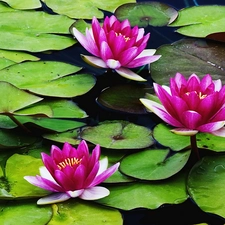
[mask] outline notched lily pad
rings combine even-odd
[[[212,213],[221,216],[225,219],[225,198],[224,194],[225,172],[225,155],[219,155],[217,156],[206,156],[193,167],[189,174],[187,182],[187,189],[191,197],[202,210],[208,213]]]
[[[81,138],[85,139],[86,140],[95,144],[101,144],[99,145],[106,148],[117,149],[138,149],[148,147],[154,143],[153,138],[152,140],[151,132],[148,128],[124,121],[107,121],[96,126],[92,127],[85,128],[81,133]]]
[[[154,26],[165,26],[171,23],[175,20],[178,15],[178,12],[173,8],[165,4],[158,2],[153,2],[155,1],[151,2],[130,3],[122,5],[116,9],[115,14],[118,19],[122,21],[123,20],[128,19],[130,22],[132,27],[133,26],[137,25],[140,27],[145,27],[149,25]]]
[[[118,86],[111,87],[104,90],[102,92],[97,99],[97,102],[101,105],[107,108],[123,112],[135,114],[146,114],[146,110],[144,106],[141,103],[139,99],[145,97],[146,92],[154,92],[152,88],[145,85],[116,85]]]
[[[121,172],[127,175],[138,179],[147,180],[160,180],[168,178],[179,172],[183,168],[187,162],[189,158],[191,151],[180,152],[170,155],[171,154],[169,149],[150,149],[131,154],[125,157],[122,161],[120,167]]]
[[[224,84],[225,82],[225,61],[223,60],[225,57],[225,44],[217,42],[189,38],[191,39],[183,39],[174,43],[170,45],[164,45],[158,48],[156,54],[162,55],[162,57],[151,65],[151,75],[155,82],[161,84],[168,85],[170,77],[174,77],[177,72],[179,72],[188,78],[192,73],[196,73],[200,78],[207,74],[211,75],[213,79],[221,79]]]
[[[183,9],[179,11],[179,15],[177,19],[171,24],[171,26],[176,27],[182,27],[178,29],[177,28],[177,32],[192,37],[199,37],[203,38],[211,34],[217,33],[220,32],[225,32],[225,26],[224,28],[225,18],[224,16],[225,12],[225,6],[219,5],[207,5],[203,6],[199,6],[189,7]]]

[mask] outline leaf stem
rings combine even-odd
[[[16,119],[12,114],[8,114],[7,117],[8,115],[10,119],[20,127],[27,133],[31,133],[31,131],[25,126]]]
[[[197,135],[192,135],[191,137],[190,135],[191,148],[192,150],[195,154],[198,160],[200,159],[200,157],[197,145],[196,136]]]

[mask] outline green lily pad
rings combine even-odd
[[[109,1],[99,0],[51,0],[44,0],[43,2],[56,13],[66,15],[69,17],[79,19],[90,19],[94,16],[98,18],[103,18],[104,14],[101,10],[105,10],[107,11],[114,12],[117,7],[123,4],[131,2],[135,2],[135,0],[113,0]]]
[[[117,149],[138,149],[148,147],[154,143],[154,142],[151,135],[151,130],[145,127],[134,124],[124,121],[107,121],[105,122],[100,124],[96,126],[92,127],[85,128],[81,133],[81,138],[95,144],[101,144],[99,145],[106,148]]]
[[[0,223],[2,224],[13,225],[17,224],[18,225],[30,224],[35,225],[44,225],[49,223],[47,222],[51,219],[52,215],[52,211],[50,206],[49,205],[40,207],[35,204],[37,203],[33,201],[29,201],[25,200],[27,201],[6,202],[0,203]]]
[[[174,128],[163,123],[159,123],[161,124],[156,125],[153,130],[153,136],[156,141],[163,146],[171,148],[174,151],[179,151],[189,146],[190,146],[190,137],[188,136],[184,136],[175,134],[170,131],[170,130]]]
[[[0,4],[0,12],[14,12],[18,10],[12,8],[7,5],[9,4],[5,4],[7,3],[1,1]]]
[[[81,95],[89,91],[95,84],[95,79],[92,75],[84,74],[69,75],[78,72],[81,68],[67,63],[52,61],[39,61],[37,62],[26,62],[14,65],[10,67],[4,69],[0,71],[0,81],[6,81],[18,87],[40,95],[44,95],[56,97],[74,97],[78,95]],[[17,79],[14,79],[15,75],[17,76]]]
[[[42,100],[42,98],[36,96],[19,89],[13,85],[9,83],[5,82],[0,82],[0,90],[1,96],[5,96],[0,99],[0,113],[3,114],[13,113],[15,111],[23,108],[27,106],[35,103]]]
[[[187,162],[189,158],[191,151],[180,152],[170,155],[170,149],[149,149],[143,151],[131,154],[123,158],[120,167],[120,171],[125,174],[134,178],[145,180],[160,180],[168,178],[179,172],[183,168]]]
[[[95,204],[88,202],[82,201],[77,199],[73,199],[60,204],[56,204],[52,205],[53,212],[53,216],[48,225],[74,224],[79,225],[91,225],[95,224],[102,225],[122,225],[123,221],[120,212],[117,210],[108,208]]]
[[[9,118],[11,117],[4,115],[0,115],[0,128],[7,129],[12,129],[17,127],[17,125],[14,121],[13,123],[13,120]]]
[[[17,11],[9,12],[5,12],[0,14],[1,25],[0,30],[0,37],[1,41],[0,46],[1,49],[16,50],[24,50],[32,52],[37,52],[49,50],[57,50],[64,49],[71,46],[77,42],[72,37],[67,37],[63,34],[69,34],[69,28],[75,21],[65,16],[59,15],[51,15],[44,12],[34,11]],[[48,26],[45,25],[48,24]]]
[[[120,20],[123,20],[128,19],[130,22],[132,27],[133,26],[137,25],[140,27],[145,27],[149,25],[156,26],[165,26],[171,23],[177,18],[178,14],[178,12],[173,8],[168,5],[159,2],[155,2],[154,1],[150,2],[130,3],[122,5],[116,9],[115,13],[116,17]]]
[[[23,198],[38,197],[43,196],[49,193],[45,190],[32,185],[24,179],[24,175],[25,176],[29,175],[34,176],[39,174],[39,167],[43,166],[43,163],[41,159],[37,159],[31,156],[27,155],[14,154],[8,159],[6,163],[5,170],[6,177],[8,184],[9,187],[7,191],[12,195],[12,198]],[[4,198],[4,196],[0,196],[0,198]]]
[[[74,102],[70,100],[60,99],[47,99],[49,100],[44,100],[31,106],[21,110],[15,112],[15,114],[20,115],[25,115],[44,114],[50,117],[57,118],[86,118],[87,116],[86,112],[79,108],[77,104]]]
[[[108,188],[110,191],[110,195],[104,198],[97,201],[98,203],[112,207],[124,210],[131,210],[137,208],[141,208],[156,209],[164,204],[178,204],[184,202],[188,198],[188,194],[186,192],[186,175],[183,173],[179,173],[179,174],[169,179],[162,181],[152,182],[138,183],[140,182],[132,183],[126,183],[126,185],[122,185],[110,186]]]
[[[179,15],[178,17],[170,26],[176,27],[178,26],[182,28],[177,29],[177,32],[181,34],[193,37],[200,37],[202,38],[207,36],[210,34],[221,32],[225,32],[224,24],[225,22],[224,13],[225,15],[225,6],[219,5],[207,5],[203,6],[197,6],[185,8],[179,11]]]
[[[213,79],[221,79],[224,84],[225,80],[225,74],[224,70],[225,66],[225,62],[223,59],[225,56],[225,44],[223,43],[208,41],[197,39],[183,39],[170,45],[165,45],[158,48],[156,54],[163,55],[160,59],[152,64],[151,65],[151,75],[154,81],[160,84],[169,84],[169,79],[174,76],[178,71],[185,76],[188,77],[193,73],[197,74],[201,78],[206,74],[210,74]]]
[[[33,136],[30,136],[26,133],[19,132],[14,130],[6,130],[0,129],[0,149],[11,148],[19,148],[27,146],[33,144],[36,140],[37,139]]]
[[[131,113],[136,114],[146,114],[146,110],[144,106],[141,103],[139,99],[145,97],[146,92],[153,92],[153,89],[145,85],[133,85],[127,84],[129,85],[119,85],[105,89],[99,96],[97,99],[97,102],[107,108],[123,112]]]
[[[71,130],[71,131],[53,134],[46,134],[42,135],[45,139],[60,143],[64,143],[67,142],[71,144],[72,145],[77,145],[81,142],[80,141],[78,138],[78,132],[80,131],[76,130]]]
[[[15,116],[15,117],[21,124],[30,125],[37,128],[47,129],[49,131],[63,132],[84,126],[85,125],[86,125],[85,123],[73,120],[60,119],[48,118],[32,116]]]
[[[18,0],[1,0],[6,3],[13,8],[18,9],[24,10],[25,9],[33,9],[40,8],[42,6],[40,1],[38,0],[22,0],[24,1]]]
[[[216,214],[225,218],[225,198],[224,194],[225,172],[225,155],[219,155],[217,156],[206,156],[193,167],[189,174],[187,184],[187,188],[189,193],[191,197],[202,210],[206,212]]]

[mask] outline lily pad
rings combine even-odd
[[[27,9],[33,9],[40,8],[42,5],[40,1],[38,0],[22,0],[24,1],[18,0],[1,0],[6,3],[13,8],[22,10]]]
[[[146,92],[154,92],[152,88],[145,85],[133,85],[130,84],[126,85],[119,85],[105,89],[102,92],[97,99],[97,102],[101,105],[107,108],[119,111],[124,112],[135,114],[146,114],[146,110],[144,106],[140,102],[139,98],[145,97]]]
[[[26,224],[39,225],[43,225],[48,224],[48,223],[52,216],[52,211],[51,206],[47,205],[48,206],[38,207],[34,201],[25,201],[27,202],[23,201],[10,202],[4,203],[0,203],[0,223],[5,225],[7,220],[7,225],[15,225],[13,224],[22,225]]]
[[[83,201],[76,199],[77,200],[72,200],[59,204],[53,204],[52,206],[53,216],[48,225],[74,224],[79,225],[91,225],[95,224],[102,225],[108,224],[106,225],[122,225],[123,221],[120,213],[118,210],[114,209],[107,208],[99,205],[88,202]]]
[[[163,181],[155,182],[147,182],[143,183],[139,182],[133,183],[126,183],[126,185],[122,185],[110,186],[108,188],[110,191],[110,195],[104,198],[97,201],[98,203],[112,207],[124,210],[131,210],[137,208],[141,208],[156,209],[164,204],[178,204],[184,202],[188,198],[188,194],[186,192],[186,176],[184,173],[180,173],[177,175],[169,179]]]
[[[160,180],[168,178],[179,172],[183,168],[187,162],[189,158],[191,151],[180,152],[170,155],[170,149],[149,149],[143,151],[131,154],[125,157],[122,161],[120,167],[120,171],[125,174],[134,178],[145,180]]]
[[[45,190],[32,185],[25,180],[24,177],[25,176],[29,175],[34,176],[38,174],[39,174],[39,167],[43,166],[43,163],[41,159],[37,159],[31,156],[26,155],[14,154],[7,161],[5,169],[6,178],[9,186],[9,190],[7,190],[12,196],[14,198],[26,198],[43,196],[49,193]]]
[[[178,14],[178,12],[173,8],[163,3],[151,1],[151,2],[130,3],[122,5],[116,9],[115,14],[118,19],[122,21],[123,20],[128,19],[130,22],[132,27],[133,26],[137,25],[140,27],[145,27],[149,25],[154,26],[165,26],[171,23],[177,18]]]
[[[210,34],[221,32],[225,32],[224,24],[225,22],[224,13],[225,15],[225,6],[219,5],[207,5],[203,6],[199,6],[189,7],[183,9],[179,11],[179,15],[178,17],[170,26],[176,27],[178,26],[182,28],[177,29],[177,32],[184,35],[192,37],[199,37],[203,38],[209,35]]]
[[[44,100],[31,106],[21,110],[17,111],[16,112],[17,115],[24,115],[41,114],[41,113],[53,118],[86,118],[87,116],[86,112],[79,108],[77,104],[74,102],[70,100],[60,99],[47,99],[49,100]]]
[[[170,131],[170,130],[174,128],[163,123],[159,123],[161,124],[156,125],[153,130],[153,136],[156,141],[163,146],[171,148],[174,151],[179,151],[189,146],[190,146],[190,137],[186,136],[179,135],[175,134]]]
[[[0,99],[0,113],[3,114],[7,114],[12,113],[17,110],[18,110],[30,105],[42,100],[42,98],[36,96],[19,89],[13,85],[9,83],[5,82],[0,82],[0,90],[1,96],[5,96]]]
[[[179,72],[188,78],[192,73],[196,73],[200,78],[206,74],[210,74],[213,79],[221,79],[224,84],[225,80],[225,62],[223,59],[225,56],[225,44],[211,41],[207,41],[198,39],[183,39],[170,45],[165,45],[158,48],[156,54],[163,55],[160,59],[152,64],[151,65],[151,75],[154,81],[160,84],[169,84],[169,79],[175,76],[176,73]]]
[[[43,2],[56,13],[66,15],[69,17],[79,19],[90,19],[94,16],[98,18],[103,18],[104,14],[101,10],[105,10],[107,11],[114,12],[117,7],[123,4],[131,2],[135,2],[135,0],[113,0],[109,1],[99,0],[44,0]]]
[[[0,71],[0,81],[6,81],[22,89],[28,90],[37,94],[58,97],[72,97],[83,94],[89,91],[95,84],[95,78],[91,75],[87,74],[83,74],[69,75],[78,72],[81,68],[70,64],[61,62],[53,61],[39,61],[37,62],[26,62],[14,65],[4,69]],[[14,79],[16,75],[18,79]]]
[[[47,129],[49,131],[63,132],[77,128],[87,125],[85,123],[73,120],[59,119],[50,118],[31,116],[15,116],[15,117],[21,124],[30,125],[37,128]]]
[[[105,122],[100,124],[96,126],[92,127],[85,128],[81,133],[81,138],[82,138],[92,143],[97,144],[101,144],[99,145],[106,148],[115,149],[138,149],[148,147],[154,143],[153,138],[152,140],[151,132],[148,128],[131,123],[124,121],[107,121]]]
[[[208,213],[216,214],[225,218],[225,198],[224,194],[225,172],[225,155],[219,155],[217,156],[206,156],[193,167],[189,174],[187,184],[187,188],[189,193],[191,197],[202,210]]]
[[[17,11],[9,12],[5,12],[0,14],[1,25],[0,30],[0,37],[1,41],[0,46],[1,49],[16,50],[24,50],[32,52],[37,52],[49,50],[59,50],[64,49],[71,46],[77,42],[72,37],[67,37],[63,34],[69,34],[69,28],[75,21],[63,15],[51,15],[44,12],[34,11]],[[48,26],[45,25],[48,24]]]

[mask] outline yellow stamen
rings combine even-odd
[[[71,166],[72,168],[72,166],[80,164],[80,163],[82,160],[83,159],[79,159],[74,157],[72,158],[67,158],[63,161],[59,163],[57,164],[59,165],[57,165],[60,170],[66,167],[67,166]]]
[[[126,42],[130,40],[130,37],[125,37],[127,36],[120,34],[122,33],[116,33],[115,31],[116,36],[122,36],[124,38]]]
[[[202,92],[199,92],[199,93],[196,91],[194,91],[195,93],[199,98],[200,99],[202,100],[203,99],[208,96],[206,95],[208,94],[202,94]],[[190,92],[188,92],[184,93],[188,96],[189,96]]]

